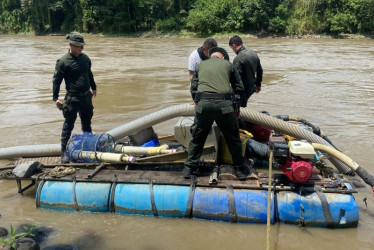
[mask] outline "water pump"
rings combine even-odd
[[[279,170],[280,168],[290,180],[295,183],[307,183],[310,179],[312,175],[313,165],[308,161],[304,160],[300,160],[288,159],[285,165],[279,166]]]
[[[313,167],[311,160],[314,156],[315,152],[313,148],[309,143],[300,141],[290,141],[288,145],[286,144],[274,143],[273,149],[274,155],[274,161],[279,169],[283,171],[286,176],[294,183],[307,183],[310,179],[312,175]]]

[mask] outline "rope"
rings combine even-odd
[[[66,167],[58,166],[54,168],[48,173],[52,177],[57,177],[57,178],[72,174],[76,172],[76,169],[72,167]]]
[[[267,243],[267,250],[271,249],[270,248],[270,235],[271,209],[271,196],[272,178],[272,165],[273,151],[270,151],[269,161],[269,165],[268,182],[268,187],[267,206],[267,235],[266,239]]]
[[[0,171],[0,181],[1,179],[5,179],[12,173],[12,169],[10,169],[8,170]]]

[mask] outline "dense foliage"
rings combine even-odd
[[[66,32],[74,30],[92,33],[120,34],[141,31],[177,31],[184,30],[207,34],[219,32],[265,32],[296,35],[327,33],[374,33],[374,0],[212,0],[208,1],[204,0],[0,0],[0,33],[33,33],[38,34]]]

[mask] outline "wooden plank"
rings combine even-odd
[[[168,135],[166,136],[159,136],[158,139],[160,142],[165,141],[173,141],[175,140],[175,136],[173,135]]]
[[[147,184],[151,181],[157,185],[182,185],[187,186],[191,185],[191,180],[183,178],[182,172],[168,171],[153,171],[131,170],[110,170],[104,169],[100,171],[91,179],[86,179],[87,175],[91,173],[92,169],[77,169],[77,171],[73,174],[58,178],[47,176],[49,175],[44,176],[39,173],[34,175],[29,178],[21,178],[17,180],[37,180],[41,181],[41,179],[55,181],[73,181],[73,180],[85,182],[95,182],[106,183],[110,182]],[[199,174],[195,180],[196,186],[211,188],[226,188],[228,184],[232,186],[236,189],[242,189],[265,190],[267,189],[267,179],[260,176],[259,180],[249,179],[243,181],[239,181],[235,179],[222,179],[218,178],[218,182],[212,185],[209,184],[209,174]],[[356,193],[358,190],[350,190],[335,188],[323,188],[323,192],[342,193]],[[294,187],[283,185],[278,185],[274,188],[279,191],[290,191],[294,190]],[[308,185],[304,187],[304,190],[310,192],[314,192],[314,187],[313,183],[308,183]],[[11,176],[6,179],[16,180],[15,176]],[[328,178],[322,181],[328,182]]]
[[[52,164],[57,164],[61,163],[61,157],[59,156],[51,156],[47,157],[42,157],[24,158],[20,158],[15,161],[14,164],[16,166],[22,163],[25,163],[31,161],[37,161],[43,164],[43,165]]]

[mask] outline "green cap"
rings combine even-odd
[[[78,32],[72,32],[68,34],[66,38],[68,43],[70,43],[77,46],[81,46],[85,45],[84,39],[82,35]]]
[[[221,53],[224,57],[224,59],[229,61],[229,56],[225,49],[224,49],[220,47],[214,47],[210,49],[209,50],[209,57],[211,57],[211,54],[216,53],[214,52],[218,52]]]

